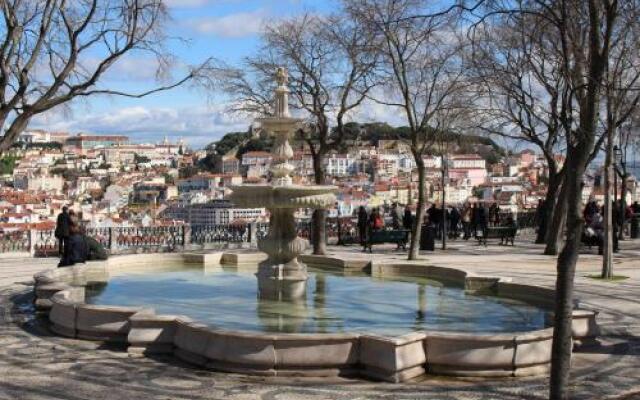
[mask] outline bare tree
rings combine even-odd
[[[640,27],[637,22],[638,14],[626,14],[620,17],[624,21],[617,26],[611,48],[611,54],[607,67],[604,94],[605,110],[602,122],[606,137],[604,173],[604,225],[605,231],[603,250],[602,278],[609,279],[613,277],[613,270],[612,255],[614,235],[623,233],[623,227],[621,223],[625,212],[624,202],[627,176],[625,171],[620,171],[614,160],[614,143],[618,141],[621,149],[626,151],[632,130],[624,126],[637,111],[640,100],[640,68],[639,45]],[[615,214],[612,209],[611,187],[614,173],[619,173],[622,181],[621,200],[617,207],[618,221],[614,221]],[[614,232],[613,226],[618,225],[619,232]]]
[[[461,95],[463,91],[462,55],[463,45],[456,33],[455,16],[445,13],[414,18],[425,11],[423,2],[415,0],[358,0],[345,3],[348,12],[379,39],[380,47],[376,50],[381,56],[382,66],[380,70],[385,86],[385,92],[370,96],[375,102],[400,108],[406,116],[409,136],[402,138],[408,145],[415,161],[418,174],[418,196],[416,217],[411,236],[409,259],[417,259],[420,236],[420,229],[425,213],[426,170],[424,157],[436,140],[436,132],[448,130],[450,121],[445,117],[450,111],[462,107]]]
[[[192,79],[205,67],[206,63],[192,70],[181,79],[140,93],[130,93],[101,86],[100,78],[119,60],[128,54],[150,54],[157,60],[160,72],[165,72],[171,63],[172,57],[163,47],[167,39],[162,28],[167,15],[166,7],[161,0],[125,0],[109,1],[87,0],[55,0],[37,1],[5,0],[0,2],[3,19],[0,25],[4,38],[0,43],[0,123],[6,130],[0,140],[0,152],[7,150],[27,126],[33,116],[66,104],[74,99],[102,94],[135,97],[140,97],[179,86]]]
[[[267,26],[263,38],[263,46],[258,55],[245,59],[245,69],[227,69],[223,79],[225,88],[236,100],[235,110],[265,113],[270,113],[269,79],[277,66],[285,66],[289,72],[292,106],[308,118],[308,122],[300,132],[299,138],[305,141],[312,154],[315,184],[326,184],[325,157],[332,151],[338,150],[346,136],[345,125],[349,117],[364,101],[375,84],[373,73],[377,63],[376,55],[369,51],[372,41],[367,32],[342,14],[325,17],[303,15]],[[326,210],[315,210],[313,217],[312,237],[314,254],[326,254]]]
[[[506,18],[501,18],[496,23],[477,26],[472,32],[473,48],[472,73],[480,94],[477,105],[479,128],[489,134],[526,142],[537,147],[542,152],[548,167],[548,180],[543,219],[545,223],[538,232],[536,243],[549,243],[545,254],[557,254],[561,218],[556,218],[556,226],[552,223],[561,188],[564,171],[556,155],[564,147],[564,128],[571,125],[570,96],[562,71],[563,64],[559,55],[558,41],[554,30],[548,28],[549,22],[535,15],[525,14],[516,14]]]
[[[610,55],[612,40],[619,17],[627,6],[615,0],[572,0],[550,1],[536,0],[527,6],[547,18],[557,32],[562,52],[564,64],[563,70],[575,99],[575,110],[577,121],[575,128],[567,132],[567,153],[565,182],[567,205],[567,238],[557,262],[556,301],[554,316],[554,333],[552,349],[552,364],[550,382],[550,399],[569,399],[569,382],[571,362],[572,340],[573,287],[582,231],[584,222],[582,218],[582,198],[583,176],[596,144],[599,104],[603,89],[602,84]],[[628,6],[634,2],[629,0]]]

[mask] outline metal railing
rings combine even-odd
[[[258,239],[264,238],[268,232],[268,222],[234,225],[185,225],[161,227],[130,227],[90,228],[86,230],[86,234],[94,238],[113,254],[145,252],[168,252],[185,249],[194,249],[236,247],[256,247]],[[58,254],[58,243],[53,230],[29,230],[0,233],[0,254],[21,253],[29,253],[33,256],[52,256]],[[328,218],[325,227],[327,244],[349,244],[358,242],[357,219],[350,217]],[[520,212],[516,216],[519,229],[536,227],[535,212]],[[297,221],[297,232],[300,237],[311,240],[313,231],[311,220]]]

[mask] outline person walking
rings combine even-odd
[[[58,241],[58,253],[61,258],[65,254],[65,250],[68,244],[68,240],[70,235],[70,227],[71,221],[68,208],[67,206],[63,206],[62,211],[57,217],[56,226],[54,233],[54,235]]]

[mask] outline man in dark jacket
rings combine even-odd
[[[54,234],[58,241],[59,247],[58,245],[59,255],[62,257],[65,253],[70,233],[70,217],[68,211],[68,207],[64,206],[61,213],[58,215]]]

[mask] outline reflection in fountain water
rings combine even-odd
[[[270,297],[264,293],[287,293],[281,290],[258,290],[254,273],[257,268],[239,271],[235,268],[189,268],[177,265],[171,270],[167,268],[146,269],[140,273],[114,276],[102,291],[94,293],[88,292],[87,303],[132,306],[151,306],[159,314],[183,314],[199,322],[226,329],[283,333],[367,332],[390,335],[398,335],[413,331],[434,330],[469,332],[515,332],[545,328],[545,310],[514,300],[489,296],[472,295],[459,286],[447,286],[440,282],[421,278],[373,279],[367,275],[345,275],[309,269],[309,281],[298,281],[299,289],[289,288],[296,296]]]

